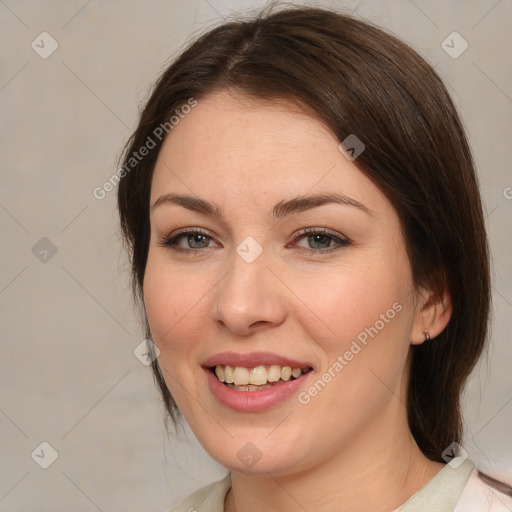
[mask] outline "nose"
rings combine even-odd
[[[237,254],[233,256],[231,268],[217,286],[214,307],[213,306],[214,321],[238,335],[246,336],[263,329],[279,325],[284,322],[286,315],[286,307],[284,286],[269,267],[268,262],[263,254],[250,264]]]

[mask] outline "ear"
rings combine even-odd
[[[446,327],[452,315],[453,309],[451,296],[449,292],[446,288],[440,295],[432,290],[420,287],[417,293],[417,302],[411,336],[411,342],[414,346],[426,342],[425,331],[427,329],[431,340],[440,334]]]

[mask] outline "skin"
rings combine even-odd
[[[184,417],[209,455],[231,471],[232,487],[225,501],[226,512],[250,512],[304,510],[352,512],[364,510],[391,511],[401,505],[444,466],[423,456],[409,430],[405,412],[410,345],[424,342],[424,330],[428,328],[432,341],[447,326],[452,310],[449,294],[437,298],[429,289],[415,287],[397,213],[384,195],[338,148],[339,142],[323,124],[292,107],[219,92],[205,98],[172,130],[161,148],[152,181],[151,206],[162,194],[175,193],[191,195],[213,202],[223,209],[224,220],[166,202],[150,210],[151,237],[144,283],[145,304],[153,338],[160,351],[159,362],[164,378]],[[403,307],[306,406],[293,397],[269,410],[247,414],[223,407],[211,393],[200,363],[214,354],[226,351],[245,353],[264,350],[310,363],[316,374],[312,381],[322,376],[349,347],[358,334],[374,324],[397,302]],[[274,220],[270,214],[273,205],[296,196],[334,191],[361,202],[372,214],[348,205],[326,204]],[[185,236],[175,245],[196,250],[197,256],[178,253],[159,244],[160,240],[182,228],[203,228],[211,238],[190,240]],[[248,263],[235,252],[238,245],[250,235],[264,250],[253,263]],[[305,227],[326,228],[352,243],[340,247],[336,238],[311,239],[296,232]],[[248,441],[261,452],[261,459],[249,468],[236,455]]]

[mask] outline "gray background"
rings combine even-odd
[[[216,0],[160,1],[70,1],[0,0],[0,95],[1,123],[0,224],[1,228],[0,315],[2,338],[0,360],[0,511],[164,511],[197,488],[223,476],[225,471],[209,458],[186,429],[178,436],[167,436],[162,419],[162,407],[149,369],[132,354],[143,338],[131,301],[126,257],[121,250],[113,191],[100,201],[91,192],[116,172],[116,160],[124,141],[136,125],[138,108],[149,86],[188,39],[236,11],[240,13],[265,2]],[[313,2],[309,4],[340,7],[392,30],[422,54],[444,78],[465,121],[478,167],[493,255],[494,320],[490,353],[474,374],[466,393],[467,435],[464,447],[478,463],[500,475],[504,466],[512,467],[511,423],[512,409],[511,363],[512,359],[512,268],[510,138],[512,131],[511,0],[452,1],[442,2],[413,0],[385,1]],[[58,42],[58,49],[44,60],[30,45],[45,30]],[[447,54],[440,44],[456,30],[470,45],[457,59]],[[48,470],[35,463],[50,460],[50,449],[38,446],[46,440],[59,454]]]

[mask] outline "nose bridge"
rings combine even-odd
[[[253,324],[266,322],[270,324],[280,324],[284,319],[285,309],[280,291],[279,282],[267,266],[269,263],[267,254],[256,246],[253,241],[247,239],[238,246],[231,259],[231,269],[219,283],[217,288],[214,311],[215,319],[237,334],[245,335],[250,333]]]

